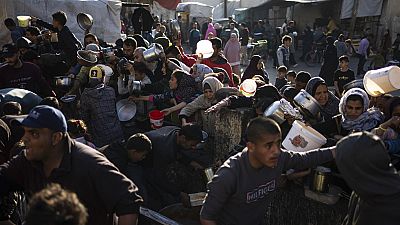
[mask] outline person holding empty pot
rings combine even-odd
[[[361,131],[370,131],[378,126],[382,123],[384,119],[384,115],[379,109],[374,107],[369,108],[370,101],[366,92],[359,88],[353,88],[348,90],[341,99],[339,105],[339,109],[340,115],[333,117],[333,119],[317,125],[313,127],[320,132],[325,135],[332,136],[338,140],[350,133]]]
[[[324,79],[323,79],[319,77],[314,77],[308,81],[306,88],[305,88],[308,93],[318,102],[321,107],[321,112],[323,119],[328,120],[335,116],[339,114],[339,99],[333,94],[328,90],[328,87]]]
[[[198,93],[198,91],[196,88],[196,83],[193,77],[181,70],[175,70],[172,74],[169,82],[169,86],[170,90],[161,94],[156,95],[142,96],[137,97],[135,96],[130,96],[129,99],[137,101],[137,100],[153,102],[159,108],[165,108],[162,110],[166,116],[185,107],[189,103],[194,100]]]
[[[79,41],[66,25],[67,21],[67,17],[66,13],[62,11],[58,11],[52,15],[53,20],[51,24],[32,16],[31,20],[39,26],[44,27],[56,33],[57,35],[57,40],[58,44],[57,45],[63,56],[64,55],[68,65],[73,67],[77,62],[76,56],[76,52],[80,49],[82,49],[82,45]],[[55,41],[55,38],[52,39]]]

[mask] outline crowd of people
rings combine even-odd
[[[348,186],[353,191],[345,224],[397,224],[400,218],[395,209],[400,209],[399,177],[388,156],[400,153],[400,98],[388,94],[371,98],[357,80],[364,72],[364,60],[368,57],[372,35],[366,34],[356,52],[359,62],[357,74],[349,68],[350,52],[343,34],[325,37],[324,60],[320,74],[311,74],[305,71],[295,71],[297,64],[295,56],[297,33],[294,20],[275,30],[260,21],[251,33],[244,22],[240,24],[230,18],[228,38],[224,39],[220,25],[210,20],[200,27],[196,21],[187,35],[191,54],[185,52],[181,37],[176,37],[162,24],[155,22],[153,36],[147,39],[138,34],[107,44],[92,33],[86,33],[82,44],[66,26],[67,18],[63,11],[53,13],[51,24],[32,16],[30,27],[20,29],[10,17],[4,22],[10,31],[13,42],[1,48],[0,85],[1,102],[0,137],[0,223],[13,224],[111,224],[117,221],[121,225],[150,223],[146,218],[139,216],[141,206],[157,211],[168,205],[181,202],[188,206],[189,193],[208,191],[199,217],[202,224],[262,224],[269,203],[278,187],[278,178],[291,169],[298,171],[334,161]],[[199,145],[206,140],[197,113],[214,113],[224,108],[234,109],[242,107],[252,108],[256,117],[250,121],[241,142],[242,150],[228,157],[223,165],[213,165],[213,154]],[[301,120],[322,134],[329,141],[319,149],[300,153],[283,150],[281,144],[296,120]],[[120,121],[116,103],[121,100],[136,102],[135,132],[125,128],[133,124]],[[139,126],[139,118],[154,109],[160,109],[169,125],[152,131],[147,121],[146,126]],[[264,117],[264,112],[276,101],[288,102],[287,107],[299,115],[285,113],[284,123]],[[265,55],[248,55],[247,47],[250,38],[259,36],[273,39]],[[314,115],[298,110],[294,98],[304,91],[316,101],[320,112]],[[196,45],[202,39],[208,39],[213,49],[212,55],[196,54]],[[276,81],[271,81],[264,64],[269,54],[273,60],[276,71]],[[220,166],[212,180],[206,185],[202,171],[211,166]],[[246,92],[245,82],[257,85],[253,93]],[[307,26],[304,36],[315,40],[316,36]],[[393,58],[398,57],[400,41],[396,40]],[[304,39],[303,48],[309,50],[313,41]],[[156,57],[149,55],[155,48],[162,49]],[[28,212],[21,210],[29,202]]]

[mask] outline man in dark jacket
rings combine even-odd
[[[147,192],[145,186],[143,174],[143,170],[142,166],[137,163],[141,161],[145,158],[147,154],[151,152],[152,144],[150,140],[146,135],[141,133],[133,134],[128,140],[117,141],[98,150],[101,152],[118,168],[120,172],[127,176],[130,179],[138,186],[140,195],[141,195],[146,203],[147,200]]]
[[[392,225],[399,224],[400,218],[400,178],[396,170],[392,165],[388,154],[384,144],[379,137],[368,132],[359,132],[344,138],[337,143],[337,149],[336,164],[343,177],[346,182],[353,190],[349,204],[348,214],[342,225],[372,225],[379,224]]]
[[[66,25],[67,19],[66,13],[62,11],[58,11],[52,15],[53,19],[52,24],[50,24],[32,16],[32,21],[36,23],[38,26],[44,27],[58,34],[58,41],[57,46],[61,52],[65,54],[66,60],[69,66],[73,66],[77,63],[76,58],[76,51],[82,48],[82,46],[80,42],[70,30]]]
[[[152,142],[152,152],[147,159],[143,162],[147,172],[146,179],[151,197],[158,203],[155,207],[159,207],[160,202],[162,206],[179,202],[179,199],[182,195],[182,190],[179,184],[172,182],[168,175],[171,167],[170,166],[176,163],[179,163],[186,166],[190,166],[198,169],[202,169],[202,166],[187,156],[187,153],[194,149],[195,147],[203,138],[201,129],[195,125],[189,124],[181,128],[173,126],[162,127],[162,128],[145,133]]]
[[[22,139],[25,145],[23,152],[6,163],[0,165],[0,198],[11,191],[23,190],[28,196],[41,190],[51,183],[56,183],[69,190],[75,192],[88,211],[89,216],[88,225],[106,225],[113,224],[113,214],[117,213],[119,225],[136,225],[139,209],[139,205],[142,201],[141,197],[137,194],[138,188],[99,152],[87,146],[72,140],[67,133],[67,122],[61,111],[49,106],[36,106],[22,122],[25,133]]]
[[[26,62],[22,62],[20,58],[20,54],[17,48],[14,44],[7,44],[3,46],[0,57],[4,57],[6,62],[7,63],[0,67],[0,89],[9,88],[19,88],[28,90],[37,94],[43,97],[54,96],[52,91],[48,84],[42,76],[42,72],[40,68],[34,64]]]

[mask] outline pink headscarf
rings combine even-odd
[[[215,29],[213,24],[211,23],[209,23],[208,26],[208,28],[206,32],[205,39],[206,40],[208,40],[208,37],[209,33],[213,33],[216,38],[217,34],[216,29]]]

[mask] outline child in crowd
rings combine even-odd
[[[277,70],[277,77],[275,83],[275,87],[279,90],[285,85],[286,85],[288,81],[287,81],[286,77],[287,73],[287,67],[285,66],[279,66]]]
[[[286,76],[287,78],[287,84],[289,84],[289,85],[294,87],[295,83],[296,75],[297,75],[295,71],[292,70],[288,71],[288,72]]]
[[[70,119],[67,121],[68,133],[72,139],[73,138],[76,141],[84,144],[96,149],[96,147],[91,141],[90,135],[88,134],[86,125],[85,125],[84,121],[80,120]]]
[[[341,97],[343,93],[343,87],[350,82],[356,79],[353,71],[349,68],[349,57],[345,55],[342,55],[344,56],[339,57],[339,69],[335,71],[334,76],[334,84],[336,92],[338,97]]]

